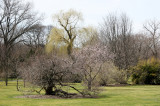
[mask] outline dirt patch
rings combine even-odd
[[[112,84],[114,85],[110,84],[112,85],[106,85],[106,87],[120,87],[127,86],[131,86],[131,84]]]
[[[28,98],[39,99],[43,99],[56,98],[54,99],[60,98],[60,97],[49,95],[25,95],[23,96],[17,96],[14,98]]]
[[[17,96],[14,98],[26,98],[39,99],[64,99],[77,98],[96,98],[98,97],[93,97],[87,96],[83,97],[82,95],[75,95],[71,97],[66,98],[52,95],[25,95],[23,96]]]

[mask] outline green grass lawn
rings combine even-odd
[[[103,87],[104,90],[103,91],[99,96],[99,98],[90,98],[72,99],[39,99],[21,98],[16,98],[14,97],[22,95],[22,93],[17,91],[16,88],[16,82],[14,81],[10,81],[9,84],[10,85],[6,87],[3,82],[0,82],[0,106],[45,106],[43,105],[50,106],[160,106],[160,86],[145,85],[143,86],[134,86],[116,87]]]

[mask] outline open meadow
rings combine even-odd
[[[18,92],[16,89],[16,82],[14,81],[9,81],[9,85],[6,87],[4,83],[5,82],[0,82],[0,95],[1,93],[0,100],[0,106],[45,106],[43,105],[50,106],[159,106],[160,104],[160,86],[155,85],[139,85],[131,86],[113,87],[101,87],[103,90],[100,94],[98,98],[89,98],[69,99],[42,99],[22,98],[15,98],[18,96],[22,96],[23,94],[22,92]]]

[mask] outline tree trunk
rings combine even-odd
[[[18,80],[18,76],[17,79],[17,91],[19,91],[18,84],[19,83]]]
[[[45,95],[53,95],[53,87],[48,87],[46,88],[45,89]]]
[[[91,81],[88,81],[88,90],[91,91]]]
[[[24,84],[24,89],[26,85],[25,79],[23,80]]]
[[[5,75],[5,83],[7,87],[8,84],[8,72],[6,72]]]

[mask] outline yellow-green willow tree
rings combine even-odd
[[[71,9],[70,10],[66,12],[62,11],[58,12],[60,13],[55,14],[53,18],[56,23],[56,24],[51,31],[49,36],[47,45],[46,46],[46,50],[47,52],[51,52],[52,51],[54,47],[60,49],[58,50],[63,49],[64,52],[65,50],[68,55],[71,55],[72,50],[74,43],[75,40],[78,35],[79,35],[81,27],[80,29],[80,22],[83,20],[82,15],[81,13]]]

